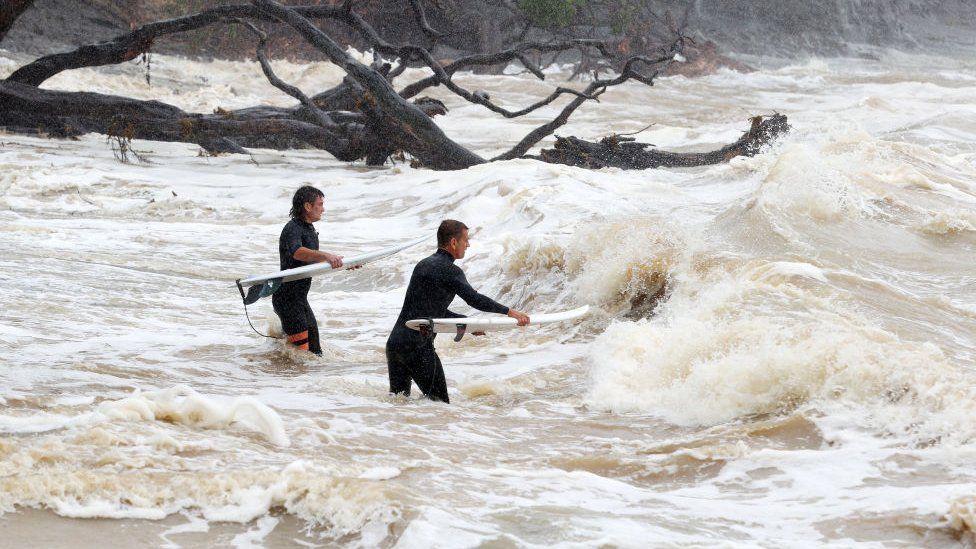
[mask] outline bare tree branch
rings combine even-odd
[[[524,137],[520,142],[507,152],[492,158],[491,161],[504,160],[508,160],[520,157],[526,153],[531,147],[566,123],[573,112],[587,100],[581,97],[577,97],[563,109],[557,117],[551,121],[537,128]],[[586,90],[592,97],[598,97],[602,92],[599,87],[591,84]]]
[[[272,85],[298,100],[318,122],[322,127],[331,128],[336,125],[327,114],[319,109],[313,101],[298,88],[283,81],[274,73],[266,54],[267,34],[248,22],[238,19],[237,21],[257,35],[259,39],[256,54],[263,72]]]
[[[441,32],[437,31],[430,26],[427,19],[426,14],[419,0],[408,0],[410,5],[414,12],[420,26],[424,33],[435,40],[444,36]]]
[[[220,23],[225,23],[235,18],[243,18],[270,19],[251,5],[232,5],[213,8],[188,16],[150,23],[110,41],[80,47],[72,51],[42,57],[14,71],[7,80],[38,86],[51,77],[63,71],[77,68],[116,64],[128,61],[149,50],[154,40],[161,36],[189,31]],[[303,6],[293,8],[304,16],[315,18],[337,18],[344,13],[336,8],[325,6]]]
[[[520,52],[516,54],[516,58],[521,62],[524,67],[541,80],[545,80],[545,75],[539,67],[534,63],[530,61],[524,53]]]
[[[457,71],[476,66],[490,66],[509,62],[517,59],[529,51],[536,51],[541,53],[556,52],[591,47],[600,49],[605,47],[602,41],[582,39],[555,43],[533,43],[523,44],[511,49],[495,53],[474,55],[463,57],[443,67],[440,72],[432,67],[435,74],[404,87],[399,94],[406,98],[412,97],[427,88],[439,85],[445,82],[441,72],[449,77]],[[539,78],[544,79],[544,74],[534,72]]]
[[[352,58],[331,39],[299,13],[272,0],[252,0],[253,5],[270,15],[292,26],[311,44],[327,55],[331,61],[341,68],[363,88],[365,100],[363,111],[376,127],[385,131],[391,140],[416,157],[425,165],[437,169],[453,169],[464,168],[485,162],[485,160],[446,137],[438,126],[421,110],[398,95],[382,75]]]
[[[679,37],[669,46],[667,54],[655,60],[646,59],[638,56],[627,60],[616,78],[605,80],[596,79],[576,98],[564,108],[556,118],[532,131],[510,150],[491,159],[493,161],[517,158],[527,153],[531,147],[566,123],[573,112],[589,98],[597,97],[605,92],[607,88],[621,84],[633,78],[647,85],[653,85],[654,78],[663,70],[674,61],[674,56],[680,52],[684,43],[684,37]],[[637,62],[658,66],[657,70],[650,76],[643,76],[632,69]]]
[[[0,41],[2,41],[13,24],[20,16],[24,12],[32,5],[34,0],[3,0],[0,4]]]
[[[428,51],[422,48],[409,46],[401,49],[405,50],[410,49],[413,56],[421,59],[434,71],[440,82],[442,84],[457,95],[472,103],[481,105],[496,113],[501,114],[507,118],[513,118],[522,116],[549,104],[562,94],[571,94],[584,99],[594,99],[591,95],[566,88],[559,87],[549,97],[518,111],[511,111],[493,103],[488,95],[482,92],[471,92],[456,84],[436,60],[435,61]]]

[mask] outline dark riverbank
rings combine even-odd
[[[893,48],[905,51],[962,56],[976,54],[976,4],[970,0],[897,0],[881,3],[846,0],[816,0],[752,1],[696,0],[690,4],[671,0],[649,0],[658,13],[670,12],[678,18],[687,9],[687,30],[703,44],[707,39],[716,42],[719,51],[774,57],[839,56],[869,56],[874,48]],[[33,7],[21,16],[0,46],[10,50],[44,54],[103,40],[147,22],[182,15],[229,1],[117,0],[36,0]],[[252,57],[254,41],[237,27],[229,26],[159,39],[153,51],[203,57]],[[420,32],[410,28],[412,21],[386,7],[402,5],[394,0],[374,0],[371,21],[384,34],[395,40],[417,38]],[[287,32],[273,38],[272,49],[278,56],[319,58],[318,54]],[[472,26],[465,33],[483,34],[500,17],[486,0],[464,0],[471,4],[485,3],[485,18],[454,18],[458,25]],[[345,27],[328,28],[342,43],[355,40]],[[326,3],[304,0],[288,4]],[[496,44],[482,44],[497,49]]]

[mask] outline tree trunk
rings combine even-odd
[[[5,106],[0,112],[0,125],[16,130],[38,131],[61,137],[76,136],[91,132],[126,138],[195,143],[212,152],[244,152],[242,146],[278,148],[299,148],[312,147],[326,150],[340,160],[351,161],[367,156],[366,144],[378,138],[366,135],[361,116],[340,124],[339,131],[332,131],[313,123],[297,119],[292,111],[267,107],[220,112],[209,115],[188,113],[174,106],[156,101],[142,101],[124,97],[84,92],[67,92],[47,90],[15,82],[0,81],[0,102]]]

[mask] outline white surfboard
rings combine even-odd
[[[370,262],[390,256],[428,240],[429,235],[409,242],[342,259],[344,265],[338,269],[334,269],[326,262],[316,263],[295,268],[262,275],[255,275],[235,280],[240,291],[245,304],[251,304],[261,298],[272,294],[279,288],[282,283],[316,276],[330,271],[345,270],[364,265]],[[246,294],[244,288],[251,288]]]
[[[419,331],[423,328],[433,328],[434,333],[455,333],[455,341],[459,341],[465,333],[470,332],[493,331],[511,329],[518,327],[516,319],[505,316],[496,316],[494,317],[469,317],[425,319],[414,319],[406,321],[405,325],[411,329]],[[588,312],[589,306],[585,305],[576,309],[553,313],[530,315],[530,326],[540,325],[571,320],[581,317]]]

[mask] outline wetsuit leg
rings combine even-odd
[[[415,382],[425,396],[433,400],[449,403],[446,381],[441,362],[432,344],[426,343],[403,346],[388,343],[386,350],[390,383],[390,393],[410,396],[411,380]]]
[[[388,342],[386,348],[386,354],[388,366],[388,371],[391,394],[402,394],[406,396],[410,396],[411,386],[411,380],[409,364],[407,355],[395,346]]]
[[[445,376],[441,362],[431,342],[418,348],[410,364],[411,376],[423,393],[432,400],[449,403]]]
[[[306,323],[308,330],[308,350],[313,353],[320,356],[322,355],[322,350],[320,342],[319,333],[316,319],[310,306],[306,300],[304,304]]]
[[[282,324],[282,328],[286,335],[289,343],[303,350],[310,350],[313,332],[315,345],[319,345],[317,326],[314,321],[314,315],[311,316],[311,326],[308,321],[311,310],[306,300],[273,299],[273,309],[280,319]]]

